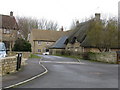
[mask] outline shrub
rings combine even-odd
[[[23,39],[20,38],[16,40],[13,48],[13,51],[30,51],[31,53],[31,44],[27,41]]]

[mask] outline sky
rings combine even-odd
[[[81,23],[83,21],[87,18],[90,18],[92,15],[94,18],[94,14],[97,13],[101,13],[101,18],[105,18],[118,16],[118,3],[120,0],[0,0],[1,5],[0,6],[0,14],[9,15],[9,12],[12,11],[14,12],[14,16],[23,16],[36,18],[38,19],[45,18],[49,20],[52,20],[58,23],[61,28],[62,25],[65,29],[69,29],[73,20],[78,19],[79,19]]]

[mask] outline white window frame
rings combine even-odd
[[[12,31],[8,29],[4,29],[3,32],[5,34],[10,34],[11,32]]]

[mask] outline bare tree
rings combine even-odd
[[[48,20],[43,18],[44,19],[40,19],[38,22],[38,28],[44,30],[57,30],[58,28],[58,23],[51,20],[49,22]]]
[[[79,20],[75,19],[73,20],[72,21],[70,28],[71,30],[75,28],[79,22]]]
[[[28,35],[32,29],[38,29],[38,23],[37,19],[25,17],[17,17],[17,20],[20,31],[19,31],[23,37],[24,38],[27,40]]]

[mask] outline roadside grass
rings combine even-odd
[[[36,55],[32,54],[31,54],[29,58],[42,58]]]
[[[72,56],[64,55],[55,54],[54,56],[58,56],[71,58],[78,59],[83,59],[81,58],[76,56]]]
[[[75,56],[71,56],[65,55],[56,54],[53,56],[58,56],[71,58],[75,58]]]

